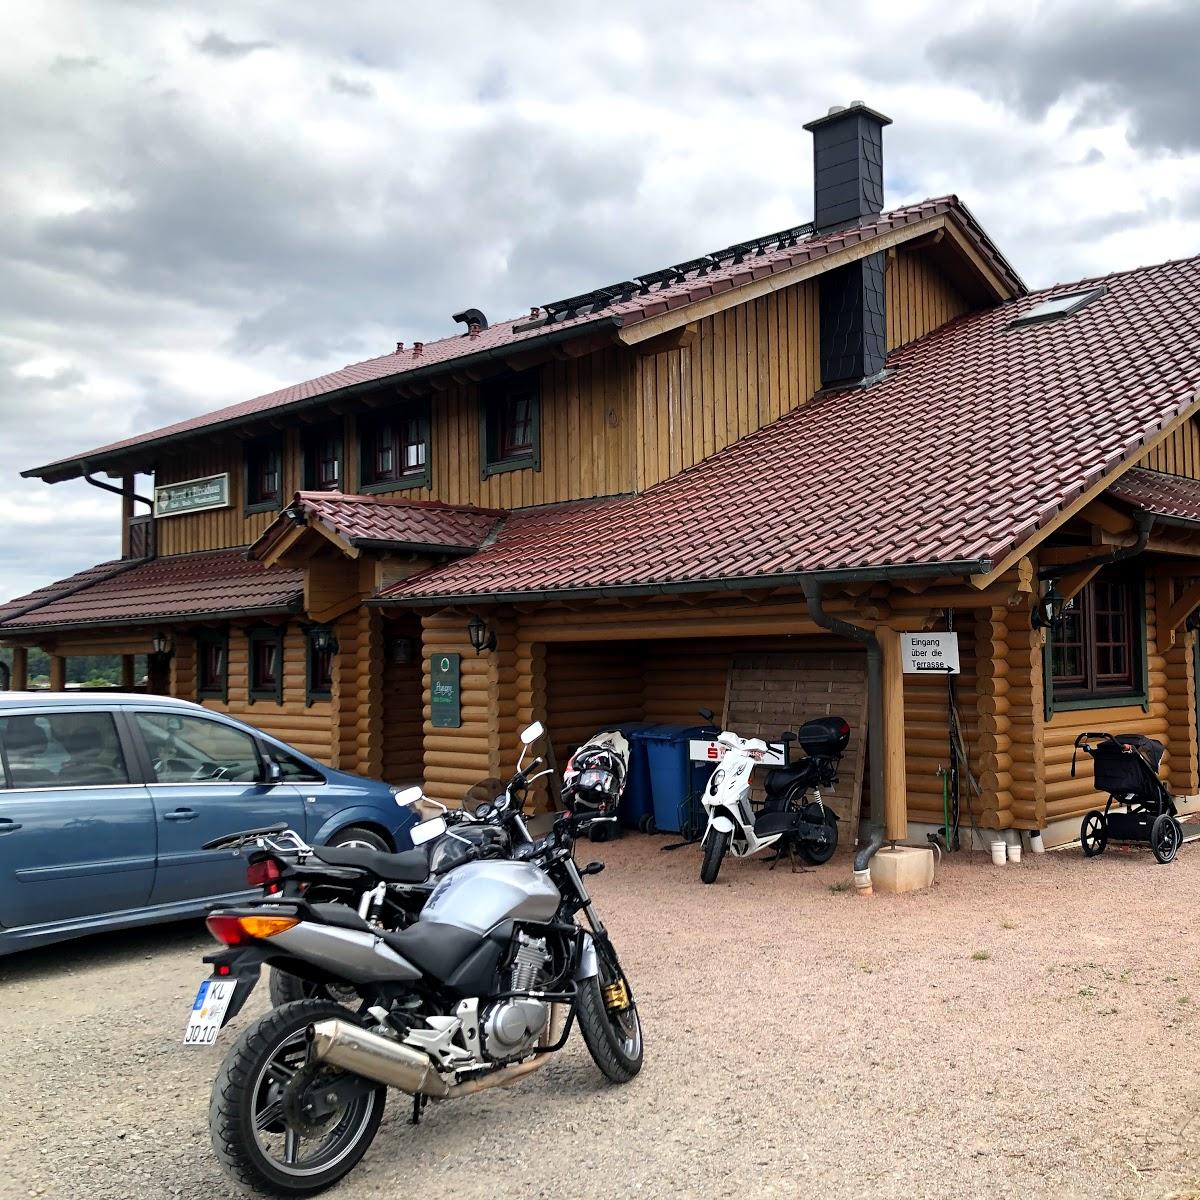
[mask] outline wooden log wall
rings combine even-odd
[[[1179,628],[1174,644],[1163,652],[1166,679],[1166,697],[1168,724],[1169,778],[1171,788],[1174,794],[1188,796],[1200,793],[1200,764],[1198,760],[1195,663],[1196,657],[1196,633]]]
[[[968,311],[971,306],[924,251],[898,249],[894,257],[889,257],[886,274],[887,320],[887,346],[891,350],[925,335],[941,325]]]
[[[331,737],[331,765],[342,771],[356,772],[358,768],[359,648],[361,612],[354,610],[340,618],[334,625],[339,650],[333,661],[333,685],[330,705]]]
[[[356,772],[377,779],[383,771],[383,720],[384,716],[382,674],[377,668],[383,662],[383,620],[379,610],[362,606],[357,611],[355,650],[355,693],[357,704],[355,715],[356,743]]]
[[[1153,582],[1148,580],[1146,601],[1149,702],[1146,712],[1140,704],[1055,712],[1045,728],[1045,813],[1047,821],[1078,817],[1093,807],[1103,807],[1104,797],[1094,790],[1090,760],[1081,754],[1076,778],[1070,778],[1070,766],[1073,743],[1078,733],[1088,730],[1104,730],[1116,733],[1138,733],[1169,743],[1170,727],[1166,662],[1156,642]],[[1166,777],[1170,780],[1173,767],[1170,744],[1163,761]]]
[[[997,791],[1003,789],[1007,772],[1013,828],[1041,829],[1046,825],[1046,767],[1043,641],[1041,633],[1032,628],[1028,609],[1022,606],[1004,612],[1006,656],[992,658],[996,675],[991,689],[995,698],[996,760],[985,764],[984,782],[992,782],[990,772],[995,771]],[[998,622],[1001,610],[993,610],[993,616]]]
[[[420,781],[423,775],[421,696],[422,682],[422,667],[418,648],[409,664],[397,664],[386,660],[382,669],[383,709],[382,738],[383,778],[392,783],[410,783]],[[419,648],[419,627],[411,630],[404,628],[405,635],[415,637]],[[401,632],[388,626],[387,633]]]
[[[1154,470],[1200,480],[1200,425],[1193,417],[1175,429],[1161,442],[1140,459],[1138,465]]]
[[[622,644],[599,647],[589,645],[555,644],[545,652],[545,717],[559,763],[564,763],[569,752],[599,730],[618,724],[643,720],[643,685],[644,647]]]

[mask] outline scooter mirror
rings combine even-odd
[[[529,746],[544,734],[544,727],[540,721],[532,724],[522,731],[520,735],[520,740],[525,746]]]
[[[395,800],[398,805],[402,807],[407,807],[418,803],[423,797],[422,787],[414,786],[395,793]]]

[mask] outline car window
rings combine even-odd
[[[10,788],[80,787],[129,783],[129,773],[112,714],[101,712],[76,712],[51,714],[24,714],[0,718],[0,746]]]
[[[261,770],[254,739],[245,733],[217,721],[175,713],[142,711],[136,714],[136,722],[146,742],[156,781],[163,783],[204,782],[254,782],[260,778]]]
[[[324,776],[307,763],[275,746],[263,743],[263,750],[280,768],[282,779],[289,782],[325,782]]]

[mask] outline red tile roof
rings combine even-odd
[[[505,513],[473,506],[455,506],[433,501],[351,495],[334,492],[299,492],[288,507],[250,548],[250,554],[259,557],[294,525],[290,510],[302,512],[310,523],[320,523],[352,545],[456,553],[477,549]]]
[[[997,560],[1018,547],[1071,501],[1141,449],[1146,440],[1193,405],[1200,382],[1200,262],[1197,257],[1100,279],[1107,293],[1068,318],[1010,330],[1010,320],[1054,294],[1080,290],[1087,283],[1060,286],[993,309],[967,315],[894,352],[887,361],[894,374],[866,389],[828,393],[693,467],[637,496],[516,514],[503,525],[493,543],[474,555],[398,582],[384,597],[425,603],[441,597],[488,597],[623,587],[655,588],[691,581],[726,580],[889,565]]]
[[[1107,493],[1119,500],[1157,516],[1192,522],[1200,522],[1200,481],[1141,468],[1133,468],[1107,489]]]
[[[245,614],[276,614],[298,608],[302,599],[304,572],[296,569],[270,568],[246,559],[243,549],[166,557],[134,565],[116,574],[101,575],[90,585],[0,621],[0,637],[44,628],[123,624]],[[38,592],[13,603],[32,601]],[[102,564],[94,573],[113,564]]]
[[[55,599],[72,594],[137,565],[135,561],[113,560],[95,565],[62,580],[57,581],[0,605],[0,623],[28,610],[46,604]]]
[[[946,196],[895,209],[859,226],[778,246],[740,259],[731,253],[714,269],[696,267],[627,300],[611,302],[600,309],[527,329],[518,328],[531,320],[528,316],[495,323],[475,337],[461,334],[425,344],[419,354],[412,347],[365,361],[237,404],[26,471],[23,475],[44,477],[52,481],[78,476],[83,459],[92,467],[134,447],[147,448],[216,426],[233,425],[347,389],[393,377],[422,373],[471,356],[512,351],[567,332],[586,334],[602,327],[627,326],[744,285],[938,215],[951,215],[1001,277],[1006,278],[1016,295],[1024,292],[1024,285],[966,208],[955,196]]]

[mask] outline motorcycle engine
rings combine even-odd
[[[515,998],[490,1005],[481,1015],[483,1049],[488,1059],[499,1062],[521,1057],[535,1045],[550,1016],[550,1005],[541,1000]],[[545,939],[529,937],[521,931],[517,933],[518,944],[508,983],[508,991],[536,991],[544,981],[546,965],[550,958]]]

